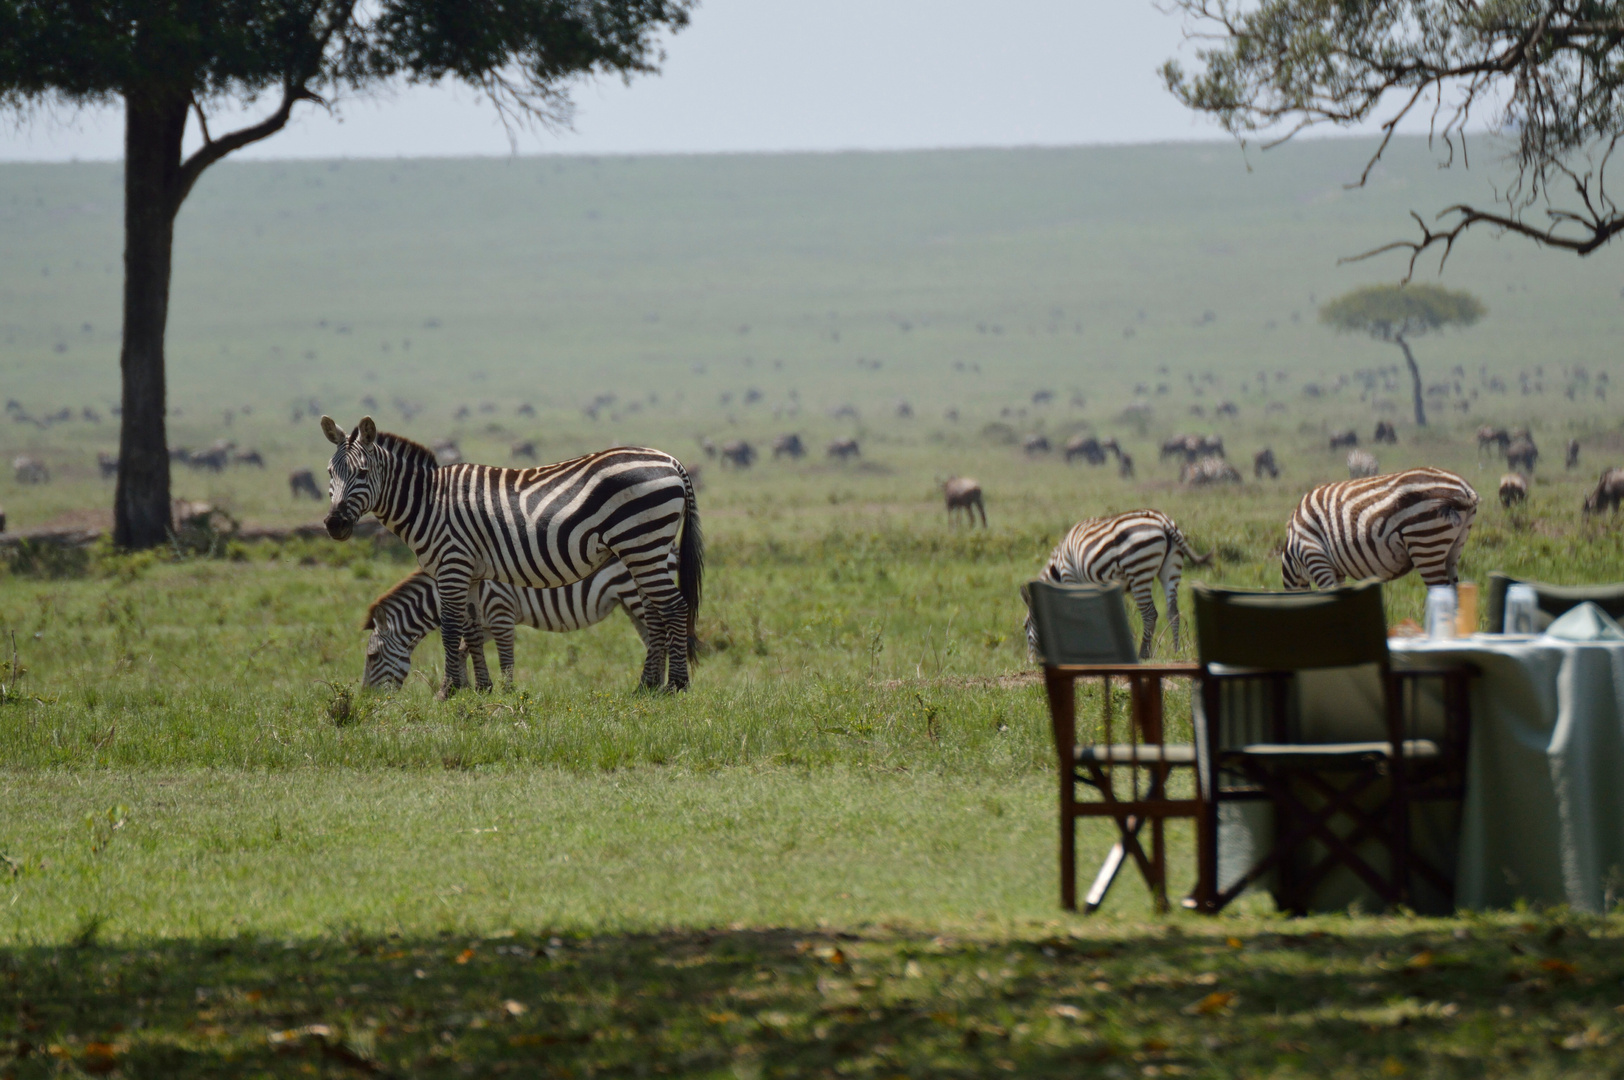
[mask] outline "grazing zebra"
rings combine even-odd
[[[1329,439],[1329,449],[1333,451],[1344,448],[1353,448],[1358,446],[1358,435],[1354,429],[1348,429],[1332,433]]]
[[[1104,518],[1084,520],[1073,527],[1054,549],[1041,576],[1045,580],[1060,583],[1106,584],[1121,581],[1136,602],[1142,621],[1141,659],[1149,659],[1157,617],[1153,589],[1158,580],[1163,587],[1175,649],[1179,645],[1180,622],[1176,598],[1185,557],[1198,566],[1208,563],[1213,555],[1197,556],[1176,524],[1160,511],[1144,509]],[[1025,625],[1031,654],[1036,655],[1036,629],[1029,614]]]
[[[1540,453],[1529,434],[1523,432],[1511,440],[1506,449],[1506,459],[1509,467],[1522,471],[1532,473]]]
[[[955,510],[962,509],[969,524],[974,525],[977,511],[979,511],[982,527],[986,527],[986,518],[981,487],[976,480],[966,477],[953,477],[943,483],[943,490],[949,522],[953,522]]]
[[[804,456],[806,451],[802,439],[798,433],[791,433],[778,436],[772,444],[772,451],[774,460],[786,455],[797,460]]]
[[[1504,454],[1507,450],[1511,441],[1510,433],[1506,429],[1485,425],[1477,430],[1476,435],[1478,450],[1480,456],[1491,447],[1497,447],[1500,453]]]
[[[843,461],[853,457],[860,456],[860,449],[858,441],[854,438],[845,438],[831,441],[826,448],[826,453],[828,457]]]
[[[1415,569],[1427,585],[1454,584],[1457,563],[1479,504],[1478,495],[1462,477],[1444,470],[1427,467],[1379,476],[1320,485],[1304,496],[1291,518],[1282,558],[1283,579],[1286,589],[1333,588],[1348,578],[1394,580]]]
[[[1224,483],[1241,483],[1242,478],[1239,472],[1221,456],[1206,456],[1193,461],[1188,461],[1181,466],[1179,480],[1181,484],[1198,487]]]
[[[20,484],[39,484],[48,483],[50,479],[50,473],[44,462],[37,458],[27,455],[20,455],[13,459],[12,465],[16,482]]]
[[[1498,487],[1498,496],[1503,506],[1508,509],[1515,504],[1525,502],[1528,496],[1528,481],[1521,473],[1512,472],[1501,476]]]
[[[1356,449],[1349,453],[1346,462],[1350,478],[1357,479],[1374,476],[1379,473],[1379,464],[1376,458],[1367,451]]]
[[[737,468],[747,468],[751,467],[757,455],[753,445],[746,441],[740,440],[736,440],[725,443],[720,449],[721,458],[724,465],[731,465]]]
[[[1277,479],[1279,475],[1279,468],[1272,448],[1267,447],[1254,454],[1254,479],[1262,479],[1266,473],[1271,479]]]
[[[697,507],[690,479],[678,459],[655,449],[620,447],[537,468],[508,469],[470,464],[437,466],[432,450],[397,435],[380,433],[368,416],[347,436],[330,417],[322,417],[322,430],[336,448],[330,463],[330,511],[324,522],[333,539],[347,540],[360,516],[371,511],[408,546],[437,583],[448,695],[467,682],[460,656],[470,583],[487,578],[519,586],[556,588],[578,581],[616,557],[626,566],[644,600],[650,645],[642,674],[643,686],[682,689],[688,685],[687,638],[693,631],[701,599],[703,548]]]
[[[519,623],[555,633],[580,630],[609,618],[617,608],[624,608],[640,638],[648,645],[649,633],[643,614],[643,603],[629,572],[619,561],[614,561],[572,585],[549,589],[522,588],[485,579],[470,589],[469,629],[465,637],[466,655],[473,662],[478,689],[489,689],[492,684],[483,649],[487,641],[495,641],[504,681],[511,684],[513,676],[514,630]],[[440,621],[434,577],[418,570],[378,597],[370,607],[364,627],[372,631],[367,647],[362,686],[391,688],[402,684],[409,673],[412,652],[426,634],[439,628]],[[688,653],[693,659],[693,640]]]

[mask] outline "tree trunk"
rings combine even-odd
[[[1415,421],[1418,426],[1423,427],[1427,426],[1427,421],[1425,413],[1422,380],[1417,363],[1404,337],[1400,335],[1394,338],[1395,343],[1402,349],[1412,378]]]
[[[125,269],[121,358],[122,406],[119,461],[114,508],[114,543],[127,551],[166,544],[171,527],[170,474],[166,432],[165,334],[170,283],[174,220],[178,205],[175,198],[189,99],[184,93],[144,92],[126,93],[125,188]]]

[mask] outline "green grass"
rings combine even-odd
[[[139,1076],[308,1073],[632,1075],[1617,1075],[1619,920],[1540,911],[1435,920],[1355,915],[1286,922],[1253,896],[1218,921],[1152,914],[1145,888],[1125,873],[1101,916],[1058,913],[1048,711],[1026,661],[1017,588],[1076,519],[1148,505],[1166,510],[1216,563],[1190,580],[1276,587],[1284,520],[1307,486],[1346,475],[1326,432],[1396,418],[1402,442],[1376,451],[1385,469],[1428,463],[1461,470],[1485,496],[1461,569],[1573,581],[1624,578],[1624,541],[1614,522],[1578,514],[1595,472],[1624,458],[1616,399],[1596,392],[1624,325],[1610,250],[1582,262],[1479,236],[1455,254],[1447,284],[1479,293],[1491,311],[1480,328],[1416,345],[1428,381],[1459,380],[1424,431],[1407,423],[1407,390],[1341,380],[1397,357],[1313,324],[1317,304],[1396,265],[1335,265],[1484,179],[1436,172],[1410,141],[1364,192],[1343,191],[1368,146],[1321,141],[1262,156],[1248,174],[1225,146],[716,158],[235,164],[212,171],[181,216],[170,340],[172,441],[197,446],[225,436],[266,453],[266,471],[176,472],[176,495],[207,499],[256,525],[310,521],[320,508],[289,500],[285,472],[326,459],[309,400],[350,424],[365,410],[415,438],[458,437],[469,459],[500,462],[522,437],[553,459],[620,441],[664,446],[698,465],[709,562],[695,687],[677,698],[635,691],[641,646],[622,618],[573,636],[520,634],[516,688],[435,703],[439,641],[420,646],[417,677],[395,695],[358,694],[367,602],[411,568],[400,552],[320,540],[228,545],[220,558],[8,555],[0,585],[0,1076],[83,1071]],[[111,495],[93,461],[116,443],[117,167],[0,166],[0,381],[34,415],[91,404],[104,422],[0,423],[0,460],[34,452],[54,470],[48,486],[0,485],[11,527],[105,522]],[[1272,445],[1285,475],[1223,491],[1185,491],[1155,443],[1181,429],[1222,432],[1237,463]],[[1545,455],[1527,506],[1508,514],[1492,498],[1502,464],[1479,460],[1470,432],[1479,422],[1530,423]],[[1020,453],[1019,436],[1115,435],[1138,461],[1137,478]],[[700,437],[768,439],[799,430],[813,456],[732,472],[702,456]],[[937,484],[955,473],[982,481],[991,529],[948,526]],[[1419,581],[1388,588],[1389,618],[1421,616]],[[849,433],[863,440],[860,463],[828,464],[822,442]],[[1174,891],[1190,885],[1189,834],[1173,830]],[[1085,868],[1110,845],[1109,826],[1082,830]],[[1189,635],[1176,648],[1164,618],[1157,655],[1192,656]],[[1560,468],[1567,438],[1582,438],[1584,467]]]

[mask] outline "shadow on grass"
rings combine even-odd
[[[1091,925],[1086,936],[953,938],[871,929],[851,934],[770,930],[562,938],[516,934],[408,939],[354,934],[287,943],[244,938],[1,950],[0,1075],[29,1076],[74,1071],[135,1077],[224,1075],[873,1076],[1279,1075],[1354,1076],[1615,1075],[1624,1027],[1616,1010],[1624,953],[1619,923],[1558,916],[1446,922],[1371,920],[1268,924],[1270,932],[1240,938],[1235,923],[1177,922],[1158,928]]]

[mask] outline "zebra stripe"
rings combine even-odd
[[[1392,581],[1415,569],[1427,585],[1452,584],[1456,579],[1456,566],[1480,501],[1476,492],[1460,475],[1431,467],[1322,485],[1306,493],[1292,516],[1282,557],[1282,576],[1286,589],[1333,588],[1347,579]]]
[[[1158,616],[1154,600],[1154,583],[1162,583],[1175,649],[1179,644],[1180,621],[1176,597],[1185,557],[1199,566],[1210,561],[1212,555],[1197,556],[1176,524],[1160,511],[1145,509],[1103,518],[1085,520],[1074,526],[1054,549],[1041,576],[1051,582],[1105,585],[1121,581],[1136,602],[1143,625],[1140,657],[1148,660]],[[1026,624],[1028,643],[1034,657],[1037,649],[1035,624],[1029,614]]]
[[[431,450],[397,435],[379,433],[368,416],[347,437],[329,417],[322,417],[323,431],[336,448],[329,464],[331,509],[324,523],[333,539],[347,540],[360,516],[371,511],[415,552],[421,568],[435,577],[447,677],[442,696],[467,683],[460,655],[471,582],[488,579],[529,588],[559,588],[580,580],[615,558],[625,565],[643,601],[651,637],[641,680],[645,687],[687,688],[687,639],[692,635],[701,598],[703,545],[692,482],[677,459],[656,449],[620,447],[537,468],[513,469],[462,463],[439,467]]]
[[[599,623],[623,607],[645,645],[649,642],[642,601],[629,572],[616,560],[578,582],[556,589],[521,588],[484,579],[472,588],[465,641],[467,658],[472,661],[480,690],[492,686],[484,655],[485,642],[495,641],[505,682],[513,682],[514,627],[520,624],[551,632],[571,632]],[[421,639],[441,625],[434,577],[418,570],[378,597],[369,610],[365,626],[373,631],[368,642],[362,686],[393,687],[401,685],[409,674],[412,654]]]

